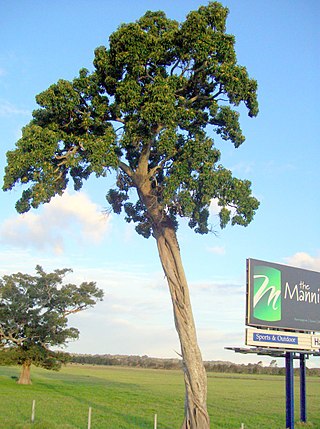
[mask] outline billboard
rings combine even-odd
[[[250,326],[313,332],[320,331],[320,273],[312,271],[268,262],[252,259],[247,259],[247,301],[246,324]]]

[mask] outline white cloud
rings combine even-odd
[[[11,103],[5,100],[0,100],[0,117],[6,117],[16,115],[21,115],[26,116],[31,114],[28,110],[17,107]],[[0,71],[0,76],[1,74],[1,69]]]
[[[107,232],[110,225],[111,217],[103,215],[101,208],[90,200],[86,194],[82,193],[71,194],[66,192],[61,196],[57,196],[53,198],[49,204],[45,204],[42,209],[36,212],[30,212],[5,220],[1,228],[1,242],[13,245],[19,247],[32,247],[38,249],[48,249],[52,251],[56,254],[60,254],[64,252],[66,240],[72,239],[81,244],[88,242],[99,243],[103,238]]]
[[[217,215],[220,213],[222,206],[219,206],[217,198],[213,198],[210,203],[209,210],[210,214],[213,215]],[[231,212],[232,217],[236,212],[236,209],[233,207],[227,206],[227,207]]]
[[[297,266],[298,267],[316,271],[320,271],[320,256],[314,257],[304,252],[298,252],[293,255],[293,256],[285,258],[286,263],[293,266]]]
[[[104,300],[93,308],[85,312],[73,315],[70,319],[70,324],[78,328],[81,334],[79,341],[70,343],[67,349],[73,352],[87,353],[136,354],[163,357],[175,357],[175,350],[179,350],[178,336],[175,332],[170,295],[162,278],[162,289],[154,286],[155,281],[160,282],[161,277],[160,273],[147,273],[144,267],[131,266],[124,260],[121,267],[115,268],[75,268],[72,278],[77,274],[82,282],[84,277],[88,280],[96,281],[98,287],[104,288],[105,294]]]
[[[38,263],[48,272],[58,267],[71,266],[74,271],[67,276],[66,281],[78,284],[84,281],[95,281],[98,287],[103,289],[105,293],[104,300],[92,308],[69,317],[70,326],[78,327],[80,334],[79,340],[69,343],[67,350],[76,353],[100,353],[142,355],[161,357],[176,357],[180,349],[178,336],[175,330],[172,305],[168,288],[162,272],[156,270],[151,272],[148,266],[135,265],[124,259],[115,266],[112,262],[106,262],[104,267],[89,265],[87,260],[66,261],[68,254],[53,258],[45,257],[40,260],[29,251],[20,249],[16,252],[0,252],[0,258],[6,268],[6,274],[19,271],[28,272]],[[204,359],[209,360],[245,360],[224,349],[228,346],[242,346],[244,342],[245,286],[231,278],[190,283],[190,293],[200,346]],[[0,269],[2,275],[5,271]]]
[[[215,246],[213,247],[208,247],[207,250],[211,253],[218,255],[224,255],[226,254],[226,250],[224,246]]]
[[[218,204],[218,198],[217,200],[216,198],[211,200],[209,208],[209,211],[211,215],[218,215],[221,209],[221,208]]]
[[[160,357],[177,357],[175,351],[180,351],[177,335],[175,331],[173,321],[168,327],[168,324],[162,325],[151,325],[134,322],[129,322],[128,320],[119,318],[108,318],[93,327],[92,324],[88,325],[88,320],[83,320],[80,325],[79,318],[74,325],[78,327],[80,331],[80,336],[79,341],[68,344],[68,351],[76,353],[122,354],[141,355],[146,355]]]
[[[255,167],[255,163],[253,162],[246,162],[242,161],[231,167],[231,171],[235,172],[233,173],[240,172],[241,176],[242,174],[246,175],[250,174],[254,171]]]

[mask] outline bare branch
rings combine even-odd
[[[13,343],[17,345],[21,345],[25,339],[23,338],[18,339],[13,336],[15,333],[14,331],[12,334],[12,332],[5,334],[3,330],[2,326],[0,326],[0,341],[5,340],[6,340]]]
[[[178,59],[174,65],[173,66],[170,73],[171,77],[173,75],[174,71],[178,66],[180,62],[180,58],[178,58]]]
[[[75,314],[88,308],[88,305],[84,305],[73,309],[67,310],[64,311],[63,314],[64,317],[69,316],[71,314]]]
[[[125,124],[125,120],[119,117],[115,117],[107,119],[110,120],[122,123],[123,124]]]
[[[123,171],[132,179],[134,174],[132,169],[126,164],[124,162],[120,161],[119,164],[119,168]]]
[[[61,155],[55,155],[55,159],[60,160],[64,160],[73,155],[78,151],[78,147],[76,146],[74,146],[68,150],[65,154]]]

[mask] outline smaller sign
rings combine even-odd
[[[320,350],[320,336],[302,333],[282,331],[257,329],[251,328],[246,328],[246,345],[271,348],[284,349],[307,350],[305,351],[314,350]]]
[[[253,340],[259,342],[268,342],[280,344],[291,344],[298,345],[298,336],[274,334],[264,333],[265,332],[261,333],[254,332],[253,335]]]

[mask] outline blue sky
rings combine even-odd
[[[237,177],[251,179],[254,195],[262,202],[252,224],[246,228],[230,226],[220,232],[213,204],[211,220],[217,233],[198,237],[182,222],[178,233],[186,273],[189,281],[200,346],[206,360],[254,361],[254,357],[241,357],[224,350],[225,346],[244,346],[244,339],[246,258],[260,259],[320,271],[319,185],[320,181],[319,117],[320,27],[320,3],[316,0],[225,0],[221,2],[230,9],[227,30],[236,36],[236,49],[239,63],[246,66],[250,75],[258,81],[260,113],[256,119],[247,118],[245,110],[241,108],[241,123],[247,141],[237,150],[230,143],[217,141],[222,153],[222,161]],[[19,188],[0,194],[1,207],[0,222],[0,275],[19,271],[32,272],[37,263],[48,271],[56,268],[69,267],[75,270],[69,281],[95,280],[105,291],[105,299],[93,309],[73,317],[70,321],[81,330],[80,340],[69,345],[68,350],[80,353],[143,354],[162,357],[174,357],[180,348],[174,328],[170,298],[158,258],[154,239],[146,240],[136,234],[133,227],[114,215],[106,216],[102,213],[107,207],[105,196],[115,177],[101,180],[90,179],[78,194],[71,189],[61,198],[56,198],[49,204],[22,216],[15,212],[14,205],[21,192]],[[151,1],[67,0],[12,0],[8,2],[1,0],[0,5],[0,120],[1,140],[0,165],[2,173],[6,163],[5,153],[14,147],[23,126],[30,121],[37,94],[59,79],[73,79],[82,67],[92,69],[93,51],[98,46],[107,44],[109,35],[122,23],[136,20],[148,10],[164,10],[171,19],[183,20],[188,12],[207,2],[196,0],[155,0]]]

